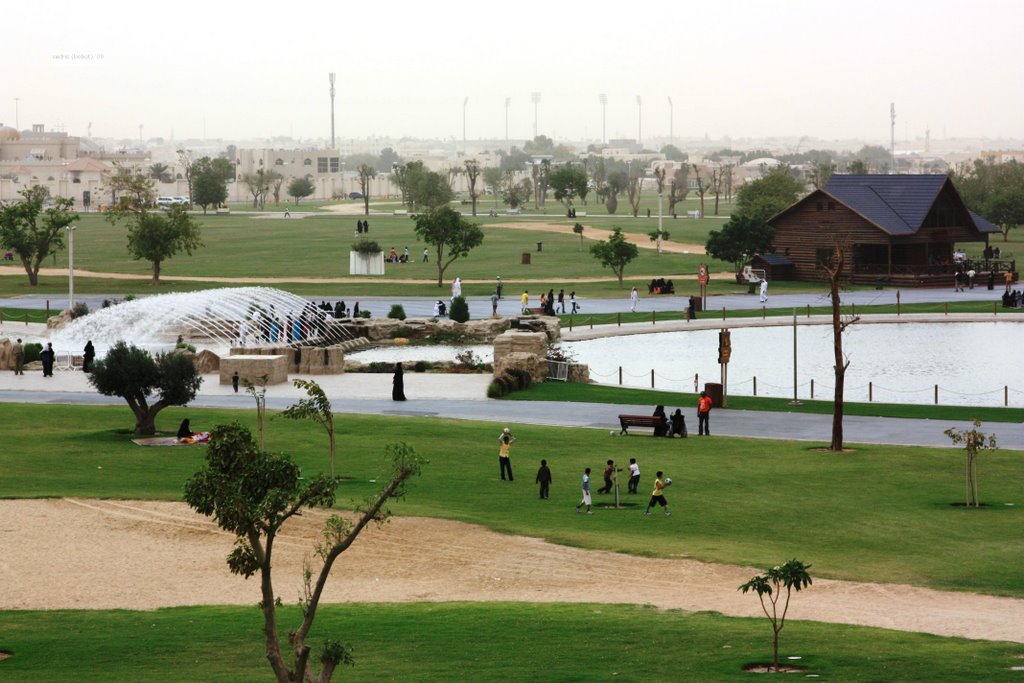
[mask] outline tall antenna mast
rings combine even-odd
[[[895,107],[894,103],[890,103],[891,129],[890,151],[891,159],[890,174],[896,174],[895,149],[895,130],[896,120]]]
[[[335,85],[336,75],[334,71],[329,73],[331,108],[331,148],[336,149],[335,134],[335,96],[336,92]]]

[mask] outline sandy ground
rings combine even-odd
[[[369,528],[336,566],[325,597],[328,602],[487,601],[568,602],[618,602],[690,610],[715,610],[727,615],[758,616],[758,600],[738,592],[736,587],[756,573],[755,569],[676,559],[653,559],[559,546],[534,538],[501,535],[471,524],[420,518],[394,518],[386,525]],[[77,499],[0,501],[0,583],[3,609],[148,609],[166,606],[210,604],[255,604],[258,600],[259,583],[230,575],[224,561],[233,539],[181,503]],[[907,586],[819,580],[792,602],[790,618],[865,625],[951,636],[1024,642],[1024,600],[937,591]],[[275,573],[280,598],[291,603],[299,597],[301,564],[325,515],[317,510],[287,526],[276,544]],[[597,511],[601,514],[637,515],[637,523],[665,524],[660,514],[644,520],[635,512]],[[579,515],[580,525],[590,518]]]
[[[572,231],[572,226],[564,223],[528,222],[519,222],[486,224],[486,228],[497,228],[525,230],[539,232],[549,232],[576,235]],[[662,252],[705,255],[705,249],[703,245],[680,243],[665,240],[662,245]],[[652,241],[645,235],[630,233],[624,233],[627,242],[644,249],[656,250],[656,243]],[[592,240],[606,240],[613,234],[611,230],[587,226],[584,232],[586,238]],[[652,231],[657,225],[653,224]]]

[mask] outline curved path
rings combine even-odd
[[[478,526],[444,520],[399,517],[380,527],[370,526],[336,566],[325,597],[328,602],[506,601],[652,604],[661,609],[714,610],[730,616],[760,616],[759,602],[736,588],[759,570],[685,559],[685,538],[679,542],[680,559],[654,559],[560,546],[535,538],[499,534]],[[144,501],[65,499],[0,501],[0,543],[6,550],[0,562],[0,581],[5,589],[5,609],[149,609],[171,606],[211,604],[256,604],[259,584],[229,574],[224,561],[234,539],[181,503]],[[819,579],[792,602],[789,618],[871,626],[940,635],[1024,643],[1024,600],[965,593],[952,593],[901,585],[872,584]],[[327,513],[314,510],[286,526],[278,540],[275,561],[278,594],[289,603],[299,594],[302,564]],[[597,511],[601,514],[635,514],[635,523],[668,524],[677,518],[642,518],[637,512]],[[599,586],[615,586],[611,595],[599,592]],[[581,526],[593,519],[579,514]],[[574,515],[571,504],[566,504],[566,515]]]

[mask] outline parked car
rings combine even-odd
[[[162,207],[167,207],[175,205],[177,203],[175,197],[167,196],[158,196],[156,200],[157,206]]]
[[[362,193],[353,191],[349,193],[348,197],[352,200],[357,200],[362,199],[364,198]]]

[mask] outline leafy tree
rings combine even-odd
[[[530,156],[516,147],[512,147],[508,154],[501,152],[501,159],[500,168],[504,171],[522,171],[530,161]]]
[[[854,175],[865,175],[870,173],[869,169],[865,161],[861,159],[853,159],[847,166],[847,173]]]
[[[297,379],[292,382],[295,387],[306,391],[308,398],[301,399],[295,404],[290,406],[280,413],[280,417],[296,420],[308,419],[323,427],[327,433],[329,439],[330,473],[331,478],[335,478],[335,461],[336,445],[332,407],[330,401],[321,387],[314,381],[301,379]]]
[[[823,189],[836,169],[834,164],[830,162],[819,162],[813,164],[810,169],[809,176],[809,180],[815,189]]]
[[[66,228],[79,219],[78,214],[72,211],[73,199],[57,198],[50,208],[42,209],[49,191],[43,186],[36,185],[21,191],[22,201],[13,203],[0,203],[0,246],[16,253],[28,275],[30,286],[38,286],[38,273],[44,260],[64,248],[63,236]]]
[[[128,220],[128,251],[134,258],[150,261],[152,265],[152,285],[158,285],[162,262],[171,258],[180,251],[184,251],[189,255],[202,244],[200,237],[200,227],[188,214],[183,206],[173,206],[167,213],[159,212],[145,211],[132,215]]]
[[[308,564],[303,575],[302,623],[288,634],[288,643],[293,653],[289,663],[281,647],[277,611],[280,601],[272,582],[273,548],[283,524],[310,508],[329,508],[334,505],[339,480],[322,474],[309,478],[301,476],[300,467],[286,456],[272,455],[258,450],[248,429],[235,423],[215,427],[206,454],[206,465],[185,483],[185,501],[196,511],[215,520],[219,527],[235,536],[235,546],[226,559],[232,573],[248,578],[258,573],[260,578],[261,599],[259,606],[263,614],[265,655],[278,681],[284,683],[329,682],[338,664],[352,664],[351,649],[336,639],[327,639],[319,658],[322,666],[316,677],[310,670],[311,647],[307,642],[329,576],[335,562],[353,543],[370,522],[385,522],[390,513],[384,508],[389,500],[404,497],[406,481],[420,472],[421,461],[412,448],[403,443],[391,445],[386,449],[393,461],[393,470],[388,482],[378,494],[368,500],[353,522],[334,514],[326,520],[315,550],[322,564],[316,574]]]
[[[975,418],[973,422],[974,428],[968,430],[948,429],[943,432],[950,438],[954,445],[963,445],[966,453],[965,488],[965,507],[980,507],[978,492],[978,455],[981,450],[992,450],[997,449],[996,435],[987,435],[980,431],[981,422]]]
[[[591,245],[590,250],[593,256],[605,267],[609,267],[617,277],[620,285],[622,285],[624,268],[639,255],[638,246],[627,242],[620,227],[614,226],[612,235],[606,240]]]
[[[136,421],[134,435],[151,435],[155,433],[155,420],[158,413],[167,406],[184,406],[194,399],[203,379],[197,372],[192,360],[186,355],[179,353],[158,354],[155,360],[147,351],[120,341],[111,348],[103,359],[95,361],[87,379],[99,393],[108,396],[118,396],[125,399],[135,416]],[[149,399],[155,391],[158,399],[150,406]]]
[[[489,167],[483,169],[483,179],[485,186],[490,187],[495,200],[495,207],[497,207],[498,198],[501,193],[501,188],[504,182],[504,173],[499,167]]]
[[[205,215],[208,206],[219,207],[228,197],[225,173],[230,173],[232,178],[234,170],[225,159],[212,160],[208,157],[203,157],[193,163],[191,169],[191,183],[190,190],[192,203],[202,207]],[[224,164],[228,165],[227,169],[223,168]]]
[[[120,164],[115,163],[115,171],[107,181],[106,188],[111,191],[112,208],[108,218],[111,222],[115,222],[125,215],[142,211],[155,206],[156,193],[153,180],[148,175],[137,170]]]
[[[305,176],[293,178],[288,185],[288,194],[295,199],[297,204],[305,197],[312,195],[315,191],[315,186],[311,178]]]
[[[522,182],[516,183],[516,171],[505,171],[505,178],[506,186],[503,192],[503,200],[513,209],[517,209],[526,202],[532,193],[532,186],[528,178],[523,179]]]
[[[626,185],[626,191],[631,206],[632,214],[635,219],[638,215],[639,209],[642,197],[642,188],[643,178],[639,175],[631,174],[628,179]]]
[[[661,256],[663,242],[670,240],[670,233],[663,229],[658,229],[648,232],[649,240],[656,242],[657,254]]]
[[[407,164],[397,164],[393,166],[392,171],[389,177],[391,183],[398,187],[402,197],[402,201],[403,205],[408,205],[409,201],[408,183],[409,169],[410,165],[415,164],[422,166],[422,162],[410,162]]]
[[[283,184],[285,180],[285,176],[281,173],[272,169],[263,173],[263,181],[265,185],[262,196],[261,202],[265,202],[266,194],[268,191],[272,194],[275,206],[280,204],[280,195]]]
[[[253,208],[263,208],[265,204],[267,192],[269,191],[271,178],[270,173],[266,173],[261,169],[253,173],[246,173],[242,175],[241,181],[247,188],[253,197]],[[275,192],[275,201],[278,195]]]
[[[377,176],[377,170],[372,166],[367,164],[361,164],[358,168],[360,186],[364,204],[364,215],[369,215],[369,209],[370,181]]]
[[[832,434],[829,451],[842,452],[844,437],[843,426],[845,374],[850,362],[843,352],[843,333],[847,327],[857,322],[860,317],[852,316],[843,319],[841,312],[840,279],[843,272],[845,256],[845,247],[837,241],[834,245],[832,259],[817,266],[823,270],[829,283],[832,312],[833,345],[834,355],[834,389]]]
[[[682,151],[676,146],[671,144],[667,144],[661,148],[660,152],[664,155],[667,160],[681,162],[685,162],[689,159],[687,153]]]
[[[449,313],[449,318],[454,321],[464,323],[470,319],[470,314],[468,304],[466,300],[463,296],[457,296],[452,299],[451,306]]]
[[[720,231],[710,230],[706,245],[707,253],[718,260],[734,263],[735,271],[738,275],[753,255],[773,251],[772,242],[774,234],[774,228],[760,217],[741,214],[733,214]]]
[[[685,200],[689,192],[688,181],[688,169],[685,165],[674,171],[672,178],[669,182],[669,205],[668,210],[671,215],[675,215],[675,207],[678,202]]]
[[[1011,229],[1024,224],[1024,165],[1014,160],[1006,163],[995,163],[994,159],[990,158],[985,160],[975,160],[973,166],[962,166],[952,177],[957,188],[969,209],[991,221],[999,227],[1005,242]]]
[[[573,232],[579,236],[580,242],[579,250],[582,251],[583,238],[584,226],[580,223],[576,222],[572,228]]]
[[[767,171],[762,177],[741,187],[737,192],[737,212],[766,220],[793,204],[805,190],[803,183],[794,179],[788,166],[781,165]]]
[[[377,164],[377,170],[381,173],[390,173],[395,165],[399,164],[401,160],[400,156],[390,147],[385,147],[380,153]]]
[[[460,257],[464,257],[474,248],[482,243],[484,236],[479,226],[464,219],[461,214],[447,205],[426,211],[416,217],[414,231],[417,237],[435,248],[437,256],[435,260],[438,272],[437,286],[442,287],[444,273],[448,266]]]
[[[426,169],[422,162],[411,162],[404,167],[404,193],[407,197],[408,202],[413,209],[433,209],[449,204],[455,196],[445,175]]]
[[[148,177],[163,183],[169,183],[173,181],[172,169],[166,164],[160,162],[156,162],[149,167],[148,172]]]
[[[527,155],[553,155],[555,148],[553,140],[545,135],[538,135],[532,140],[525,141],[524,150]]]
[[[863,160],[870,172],[881,173],[889,173],[892,159],[889,150],[879,145],[865,145],[854,155],[856,159]]]
[[[555,199],[563,203],[568,211],[572,206],[574,198],[586,196],[588,178],[585,170],[577,166],[562,166],[550,172],[549,183],[553,190]]]
[[[472,215],[476,217],[476,207],[479,194],[476,189],[476,184],[481,172],[479,162],[475,159],[467,159],[464,163],[472,209]]]
[[[800,590],[811,585],[812,581],[808,571],[811,566],[792,558],[782,565],[771,568],[760,574],[753,577],[737,589],[743,593],[754,592],[758,595],[763,611],[771,622],[773,630],[773,653],[772,668],[779,672],[778,649],[779,636],[785,625],[785,620],[792,592]],[[785,589],[785,597],[780,614],[778,602]]]

